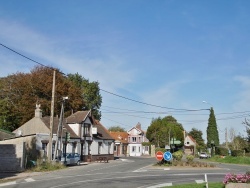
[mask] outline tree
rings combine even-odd
[[[215,117],[213,108],[211,107],[210,111],[210,115],[208,120],[207,135],[207,146],[210,147],[211,147],[211,141],[213,141],[215,146],[218,146],[219,144],[219,135],[217,127],[216,119]]]
[[[125,129],[119,126],[112,126],[107,130],[114,132],[126,132]]]
[[[97,82],[91,82],[87,79],[86,79],[77,73],[75,74],[70,74],[68,75],[68,79],[74,83],[76,87],[78,87],[81,91],[83,93],[81,93],[85,104],[84,109],[85,110],[91,110],[95,119],[100,120],[101,118],[101,113],[99,110],[101,106],[102,100],[100,93],[99,83]]]
[[[146,137],[148,138],[151,143],[159,147],[163,147],[167,144],[169,144],[170,146],[171,142],[170,139],[174,138],[181,141],[183,144],[184,139],[183,138],[183,130],[184,130],[181,124],[177,122],[177,120],[173,117],[171,116],[167,116],[163,118],[158,117],[157,119],[153,119],[150,126],[148,128],[146,133]],[[170,144],[169,142],[170,140]]]
[[[205,147],[205,143],[203,138],[202,137],[203,134],[202,131],[195,128],[192,128],[190,132],[188,134],[193,137],[196,141],[197,145],[197,148],[198,150]]]
[[[65,107],[65,114],[74,111],[80,110],[84,105],[80,89],[74,86],[75,85],[63,75],[62,75],[58,69],[47,67],[37,66],[28,73],[18,73],[10,75],[0,80],[0,98],[1,104],[0,109],[4,111],[0,111],[0,127],[8,128],[6,130],[12,131],[33,117],[34,117],[34,113],[35,105],[39,103],[43,112],[43,116],[50,116],[51,100],[52,87],[53,77],[53,70],[57,70],[56,79],[55,106],[55,115],[59,115],[61,106],[62,97],[67,96],[69,97],[69,101],[67,101],[67,105]]]

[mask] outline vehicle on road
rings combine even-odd
[[[209,158],[209,155],[205,152],[201,152],[199,156],[200,159],[205,159]]]
[[[76,153],[66,153],[66,160],[65,157],[65,153],[61,158],[61,163],[67,165],[80,165],[80,154]]]

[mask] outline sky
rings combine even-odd
[[[101,122],[106,128],[119,125],[128,131],[139,122],[145,132],[154,118],[172,115],[188,132],[193,128],[203,131],[203,137],[206,141],[206,131],[209,115],[209,108],[213,107],[215,114],[221,143],[225,142],[227,133],[230,142],[229,134],[232,129],[238,134],[245,135],[245,126],[242,122],[249,117],[250,91],[250,21],[250,0],[203,0],[177,0],[128,0],[124,1],[110,0],[71,0],[28,0],[24,1],[14,0],[8,1],[0,1],[0,43],[44,65],[58,68],[66,74],[73,74],[78,73],[91,81],[98,81],[101,90],[102,100],[101,112],[102,116]],[[37,64],[16,54],[0,45],[0,78],[19,72],[29,73]]]

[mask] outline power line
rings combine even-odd
[[[128,100],[138,103],[150,106],[161,108],[174,110],[181,111],[198,111],[211,110],[209,109],[182,109],[167,107],[156,105],[143,102],[137,100],[131,99],[130,98],[119,95],[105,90],[103,89],[99,89],[102,91],[118,97]]]

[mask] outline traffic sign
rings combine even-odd
[[[157,151],[156,154],[156,159],[160,161],[163,159],[163,152],[159,151]]]
[[[166,152],[165,152],[163,156],[164,160],[169,161],[172,159],[172,154],[168,151]]]

